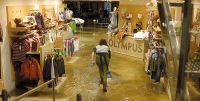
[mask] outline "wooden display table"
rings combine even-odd
[[[131,56],[141,59],[144,59],[144,56],[148,48],[148,42],[144,40],[137,40],[130,36],[127,36],[125,39],[121,40],[120,40],[116,37],[114,37],[108,36],[108,44],[112,52],[115,52]]]

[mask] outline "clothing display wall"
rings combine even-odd
[[[66,57],[71,56],[76,52],[80,50],[80,45],[78,38],[73,36],[76,32],[76,24],[78,23],[82,24],[85,21],[79,18],[73,19],[73,12],[70,10],[63,11],[63,13],[59,13],[62,17],[63,21],[55,16],[60,16],[55,14],[55,6],[49,5],[39,5],[39,10],[34,10],[34,6],[12,6],[7,8],[8,20],[9,26],[8,24],[9,35],[11,39],[11,44],[12,52],[11,50],[13,64],[15,69],[16,85],[17,88],[23,88],[28,89],[25,87],[33,85],[37,86],[39,81],[46,82],[49,80],[64,76],[65,72],[65,66],[64,62]],[[56,44],[60,36],[62,40],[57,44]],[[57,46],[66,47],[64,48],[58,48]],[[18,27],[19,24],[22,27]]]

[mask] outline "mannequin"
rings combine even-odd
[[[117,11],[117,7],[114,7],[112,12],[110,12],[111,17],[110,18],[110,22],[111,22],[108,26],[109,32],[108,30],[108,34],[112,34],[112,35],[117,33],[118,31],[118,27],[117,16],[118,12]]]

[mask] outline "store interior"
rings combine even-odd
[[[200,0],[0,0],[0,81],[0,89],[2,101],[96,101],[200,101],[200,52],[199,45],[200,7]],[[106,40],[106,54],[109,54],[109,60],[105,59],[105,65],[101,65],[104,69],[101,72],[101,66],[98,65],[98,58],[101,64],[103,64],[102,59],[99,54],[105,53],[103,49],[98,50],[102,43],[101,43],[102,38]],[[95,52],[95,59],[92,58]]]

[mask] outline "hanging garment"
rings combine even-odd
[[[84,20],[80,18],[72,18],[72,21],[73,19],[76,23],[77,24],[84,24],[85,20]]]
[[[68,56],[71,56],[71,40],[69,40],[71,39],[67,40],[68,52]]]
[[[71,46],[71,57],[74,53],[74,39],[73,38],[69,41],[71,41],[70,48]]]
[[[164,71],[164,69],[166,65],[165,60],[165,56],[163,52],[159,51],[158,54],[158,67],[157,67],[155,80],[156,82],[160,82],[160,79],[162,75],[161,75]]]
[[[19,61],[24,62],[26,59],[26,51],[27,53],[30,49],[30,46],[23,41],[15,41],[12,45],[12,60],[15,61]]]
[[[71,20],[73,15],[73,11],[71,10],[66,10],[66,19]]]
[[[59,20],[62,21],[63,21],[67,18],[65,10],[63,13],[62,11],[59,15]]]
[[[26,59],[26,61],[22,64],[20,72],[20,74],[24,79],[33,80],[37,80],[41,79],[42,75],[41,72],[41,68],[39,63],[35,58],[31,58],[31,61],[30,59]]]
[[[53,39],[50,32],[49,34],[48,32],[49,42],[52,43],[53,43]]]
[[[75,39],[74,42],[74,52],[76,52],[80,50],[80,43],[78,39]]]
[[[77,32],[76,31],[76,22],[72,20],[70,23],[70,25],[69,25],[72,29],[73,33]]]
[[[64,40],[64,55],[65,57],[68,56],[68,51],[67,40]]]
[[[38,26],[40,29],[45,28],[43,16],[42,17],[41,13],[37,12],[39,13],[36,13],[34,14],[35,18],[36,21]]]
[[[156,71],[158,67],[158,51],[156,49],[152,49],[151,51],[151,55],[149,69],[148,69],[151,73],[151,79],[155,79],[156,77]]]
[[[71,28],[68,24],[67,27],[67,33],[68,31],[67,35],[68,33],[68,38],[73,38],[74,34],[72,27]]]
[[[55,61],[57,65],[57,67],[56,67],[58,71],[58,75],[66,74],[65,73],[65,67],[64,60],[62,56],[57,56],[56,58],[55,56]]]
[[[21,68],[21,66],[22,62],[20,61],[16,61],[13,63],[14,67],[14,68],[16,72],[20,72]]]
[[[55,76],[54,63],[54,58],[52,58],[51,61],[51,79],[57,78]]]
[[[54,53],[55,55],[64,56],[64,54],[63,50],[59,49],[54,49]]]
[[[148,72],[148,68],[150,63],[151,53],[151,49],[148,49],[148,51],[145,55],[145,71]]]
[[[45,60],[44,64],[43,73],[43,78],[45,82],[57,77],[58,77],[58,72],[57,65],[55,59],[51,58],[53,57],[48,56]]]

